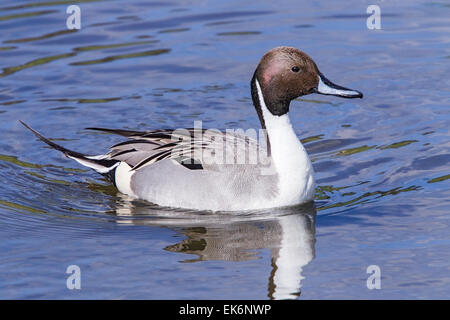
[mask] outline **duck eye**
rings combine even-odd
[[[291,70],[294,72],[299,72],[300,68],[298,66],[294,66],[294,68],[293,66]]]

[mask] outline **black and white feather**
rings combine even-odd
[[[103,128],[86,128],[90,130],[100,131],[124,136],[129,139],[111,146],[108,153],[94,156],[87,155],[67,149],[51,141],[25,123],[20,121],[24,126],[30,130],[41,140],[50,146],[83,165],[93,169],[99,173],[108,177],[114,182],[114,171],[122,161],[129,166],[131,171],[135,171],[163,160],[170,159],[174,160],[187,169],[218,170],[223,166],[243,163],[248,164],[248,158],[250,154],[258,154],[259,160],[266,155],[265,149],[259,146],[256,140],[242,134],[231,132],[223,132],[216,130],[194,129],[195,128],[171,130],[173,129],[166,129],[143,131],[120,130]]]
[[[123,161],[129,165],[133,171],[166,159],[171,159],[176,161],[181,165],[189,169],[220,170],[220,166],[229,164],[234,165],[242,163],[249,164],[248,157],[257,154],[260,158],[266,156],[265,149],[260,147],[256,140],[235,132],[223,132],[216,130],[208,130],[191,128],[187,129],[164,129],[148,131],[132,131],[101,128],[86,128],[88,129],[116,134],[127,137],[129,140],[113,145],[103,159]]]

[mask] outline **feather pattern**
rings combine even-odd
[[[223,132],[216,130],[209,130],[194,128],[173,130],[169,129],[163,129],[148,131],[132,131],[101,128],[86,128],[91,130],[102,131],[127,137],[129,140],[113,145],[105,156],[105,159],[123,161],[127,163],[133,171],[166,159],[176,160],[181,164],[196,164],[201,165],[202,169],[208,169],[215,170],[219,169],[219,165],[249,164],[249,160],[256,162],[267,159],[266,149],[262,148],[255,139],[232,131]]]

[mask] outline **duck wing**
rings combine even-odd
[[[145,166],[151,165],[159,161],[170,159],[174,160],[189,169],[220,170],[229,166],[255,164],[261,160],[265,161],[268,157],[266,150],[259,145],[257,140],[239,132],[228,130],[224,132],[217,130],[193,128],[181,129],[165,129],[146,131],[121,130],[102,128],[86,128],[88,129],[116,134],[127,137],[129,140],[113,145],[105,156],[106,159],[124,161],[135,171]]]

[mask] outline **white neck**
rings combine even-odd
[[[272,114],[267,107],[265,103],[261,88],[257,79],[255,79],[260,104],[270,144],[272,162],[278,176],[278,205],[282,206],[289,205],[293,205],[312,200],[314,195],[315,182],[314,181],[314,173],[311,162],[307,154],[305,149],[297,137],[292,127],[288,114],[277,116]]]

